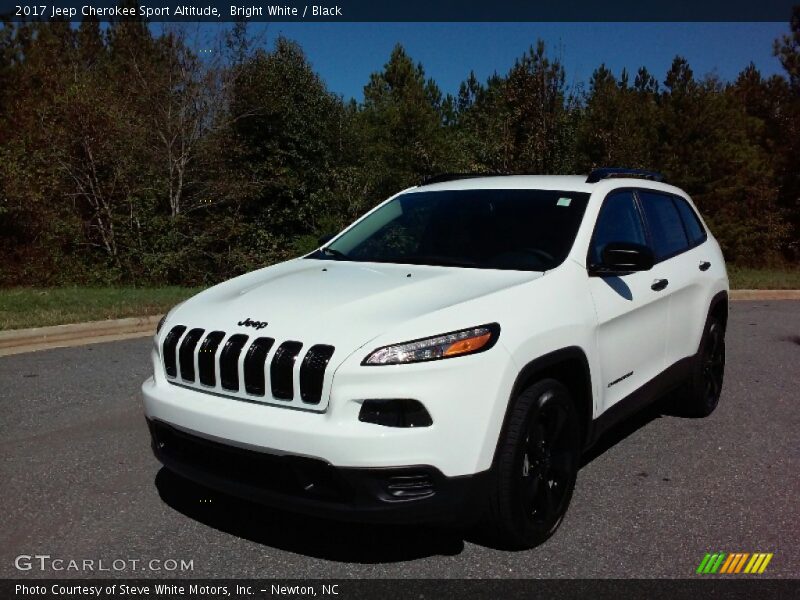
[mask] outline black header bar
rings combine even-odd
[[[751,578],[704,579],[699,576],[689,580],[609,580],[542,580],[498,579],[494,580],[390,579],[379,580],[325,579],[292,580],[176,579],[17,579],[0,581],[0,597],[7,599],[35,598],[39,600],[85,600],[89,598],[151,600],[193,600],[197,599],[256,600],[316,599],[321,600],[405,600],[419,598],[449,600],[495,599],[524,600],[576,600],[584,598],[594,600],[695,600],[700,597],[730,600],[780,600],[798,596],[800,581]]]
[[[13,21],[63,19],[78,22],[91,15],[102,21],[145,18],[155,22],[231,22],[239,20],[265,22],[575,22],[788,22],[792,7],[798,0],[622,0],[611,2],[599,0],[405,0],[393,2],[378,0],[336,0],[330,3],[313,4],[289,0],[273,3],[246,2],[233,0],[141,0],[137,3],[129,0],[0,0],[0,15]]]

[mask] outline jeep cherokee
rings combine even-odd
[[[143,400],[155,455],[168,469],[211,488],[278,507],[330,517],[399,522],[434,521],[469,522],[478,516],[502,545],[525,549],[545,541],[560,525],[573,493],[582,454],[610,425],[670,391],[687,414],[708,416],[718,403],[723,379],[728,280],[721,250],[685,192],[662,182],[659,174],[627,169],[599,169],[586,176],[443,176],[404,191],[383,202],[311,254],[237,277],[207,290],[172,309],[159,324],[152,353],[154,375],[143,384]]]

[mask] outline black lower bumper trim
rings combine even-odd
[[[181,430],[162,422],[148,419],[153,451],[157,459],[168,469],[186,478],[221,492],[263,504],[291,511],[338,519],[375,522],[420,522],[459,523],[471,521],[478,515],[482,507],[489,471],[467,476],[447,477],[435,468],[427,465],[379,468],[349,468],[335,467],[322,460],[289,455],[275,455],[219,443]]]

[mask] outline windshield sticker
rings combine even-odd
[[[565,198],[561,197],[563,198],[559,198],[557,202],[557,206],[562,206],[566,207],[570,206],[571,202],[571,198]]]

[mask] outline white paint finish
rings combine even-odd
[[[605,410],[663,371],[666,366],[666,337],[669,309],[669,296],[651,289],[652,282],[664,274],[664,270],[657,265],[651,270],[618,277],[588,277],[590,292],[595,305],[597,317],[596,334],[596,349],[600,366],[599,374],[602,397],[601,411]]]
[[[695,353],[711,297],[728,286],[721,254],[712,235],[704,245],[657,265],[649,271],[612,278],[589,277],[585,259],[602,198],[617,188],[646,188],[687,196],[673,186],[635,179],[611,179],[587,185],[583,176],[545,177],[519,176],[469,179],[414,188],[405,192],[469,189],[529,188],[592,193],[568,260],[547,273],[297,259],[238,277],[199,294],[171,312],[157,342],[176,324],[276,339],[265,365],[267,396],[255,402],[243,392],[234,395],[247,402],[182,388],[168,383],[157,350],[153,355],[155,376],[142,386],[146,414],[205,436],[266,451],[314,456],[338,466],[397,466],[428,463],[451,477],[489,469],[514,381],[525,365],[543,355],[569,346],[584,351],[591,371],[594,418],[678,359]],[[502,326],[498,345],[484,353],[428,363],[364,367],[360,362],[378,347],[494,322]],[[433,417],[433,427],[413,429],[396,429],[358,422],[359,403],[367,398],[414,398],[422,401]],[[330,344],[337,348],[326,371],[322,403],[311,412],[299,401],[298,370],[307,349],[314,344]],[[304,343],[294,371],[296,397],[290,406],[307,410],[287,410],[287,403],[270,398],[269,364],[277,346],[290,339]],[[246,318],[270,323],[260,331],[236,325]],[[671,280],[663,293],[649,288],[658,277]],[[713,263],[706,273],[697,268],[701,258]],[[608,388],[610,383],[632,371],[633,375]]]

